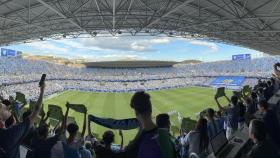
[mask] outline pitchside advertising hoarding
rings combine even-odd
[[[240,54],[236,55],[232,55],[232,60],[250,60],[251,58],[251,54]]]
[[[235,90],[242,88],[243,82],[245,81],[245,77],[243,76],[220,76],[218,77],[212,81],[211,85],[214,87],[225,87],[231,89],[237,89]]]
[[[4,48],[1,48],[1,56],[4,57],[16,57],[17,55],[17,51],[15,50],[8,49]]]

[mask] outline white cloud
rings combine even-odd
[[[63,47],[59,47],[47,41],[42,41],[40,42],[36,42],[28,43],[25,45],[32,47],[36,50],[39,50],[45,53],[67,53],[69,50],[68,49]]]
[[[95,37],[97,38],[81,39],[80,42],[84,47],[91,47],[98,48],[101,50],[110,51],[114,51],[118,50],[130,52],[157,52],[157,50],[152,48],[153,45],[158,44],[165,44],[170,42],[171,41],[169,38],[159,37],[117,37],[113,38],[107,37]]]
[[[193,40],[189,42],[191,43],[190,44],[194,45],[205,46],[209,48],[212,52],[214,52],[218,51],[218,47],[217,44],[210,42],[197,40]]]
[[[105,50],[98,47],[92,46],[87,46],[83,45],[83,42],[82,44],[81,39],[76,40],[74,39],[68,39],[64,40],[55,40],[55,42],[61,44],[65,45],[69,47],[80,49],[89,50],[102,51]]]
[[[32,47],[35,53],[48,54],[56,56],[60,56],[70,58],[81,58],[98,61],[99,60],[132,60],[145,59],[148,55],[145,53],[160,53],[166,51],[160,47],[154,47],[157,45],[164,45],[169,44],[174,41],[182,41],[188,44],[199,46],[208,47],[211,52],[218,51],[218,46],[214,43],[205,41],[195,40],[185,38],[181,38],[146,36],[124,36],[122,37],[102,37],[88,38],[68,39],[48,41],[39,41],[25,44],[30,47]],[[161,58],[160,56],[157,58]]]

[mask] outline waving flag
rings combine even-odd
[[[27,102],[24,94],[20,92],[16,92],[16,100],[23,104],[23,105],[27,104]]]
[[[84,113],[88,112],[87,111],[87,107],[86,109],[85,105],[81,104],[73,104],[67,103],[67,106],[73,110],[77,112]]]
[[[139,121],[135,118],[124,119],[118,120],[110,118],[103,118],[97,117],[93,115],[89,115],[88,118],[91,121],[99,125],[112,129],[129,130],[134,129],[139,127],[140,125]]]
[[[63,118],[63,113],[62,108],[56,105],[52,105],[50,104],[48,105],[49,117],[54,119],[59,120],[61,121]]]

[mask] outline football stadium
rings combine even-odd
[[[279,44],[280,16],[280,5],[278,0],[112,0],[0,0],[0,154],[0,158],[280,158],[280,48]]]

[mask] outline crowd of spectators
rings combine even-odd
[[[45,84],[41,85],[38,93],[39,97],[37,102],[33,111],[28,111],[23,114],[20,123],[18,116],[10,111],[11,102],[3,100],[0,107],[0,156],[4,158],[19,158],[22,145],[29,147],[25,158],[91,158],[95,156],[98,158],[143,158],[151,157],[156,158],[181,158],[188,157],[203,158],[208,156],[213,151],[209,144],[211,139],[222,131],[225,131],[227,139],[231,139],[232,135],[239,129],[249,126],[249,132],[248,134],[252,141],[248,151],[243,156],[247,158],[257,158],[267,156],[271,158],[278,158],[280,146],[280,126],[276,112],[278,107],[269,105],[268,101],[278,89],[279,81],[272,78],[272,79],[259,81],[252,89],[253,90],[250,94],[239,97],[234,94],[229,98],[225,93],[224,97],[228,100],[229,105],[220,105],[218,97],[214,97],[217,103],[218,111],[215,111],[211,108],[206,109],[206,113],[202,112],[194,129],[189,131],[182,129],[178,138],[176,138],[170,134],[171,122],[168,114],[160,114],[156,116],[156,124],[152,119],[152,104],[149,94],[143,91],[136,92],[131,99],[130,108],[134,110],[135,116],[140,123],[140,128],[138,133],[132,141],[126,146],[121,145],[114,148],[113,144],[115,136],[112,131],[109,130],[104,133],[100,141],[92,134],[89,121],[88,124],[88,135],[85,137],[87,123],[87,112],[84,113],[84,120],[81,134],[78,137],[79,126],[74,123],[67,123],[68,115],[70,106],[66,103],[66,111],[64,117],[63,122],[54,128],[54,133],[49,132],[51,127],[46,123],[48,116],[42,116],[40,122],[35,123],[40,112],[44,94],[45,94]],[[123,138],[122,131],[119,135]],[[262,114],[261,118],[256,116]]]
[[[73,80],[48,80],[47,83],[52,86],[46,91],[46,95],[50,95],[54,93],[59,92],[66,90],[75,90],[105,92],[133,92],[141,90],[149,91],[150,90],[159,90],[173,88],[177,88],[197,85],[198,86],[209,86],[212,79],[207,77],[196,77],[194,78],[190,77],[188,78],[177,78],[161,80],[156,80],[132,82],[103,82],[95,81]],[[1,90],[1,94],[4,98],[8,98],[8,96],[14,96],[16,91],[23,92],[28,99],[33,99],[37,96],[38,92],[35,87],[37,86],[37,82],[30,82],[28,83],[14,84],[2,86]]]
[[[1,74],[0,78],[1,84],[0,95],[6,98],[16,91],[20,91],[33,99],[39,97],[32,111],[27,111],[19,116],[11,110],[12,103],[7,100],[2,100],[0,107],[0,158],[20,158],[20,151],[27,150],[26,158],[90,158],[94,157],[101,158],[183,158],[188,157],[203,158],[208,156],[212,151],[210,141],[221,132],[225,133],[226,138],[230,140],[237,131],[249,127],[248,137],[252,140],[248,144],[248,148],[243,151],[243,157],[250,158],[259,158],[263,157],[278,158],[280,147],[280,126],[277,112],[279,107],[268,103],[271,97],[279,90],[280,64],[275,64],[272,70],[270,65],[278,58],[270,58],[256,59],[249,61],[228,61],[187,65],[180,64],[173,68],[131,69],[100,69],[72,68],[40,61],[31,61],[13,58],[6,59],[0,59]],[[74,89],[90,91],[102,90],[107,91],[136,91],[131,99],[130,106],[140,124],[139,131],[135,137],[127,146],[123,146],[123,136],[120,130],[120,135],[122,139],[121,145],[114,145],[115,134],[109,130],[105,132],[100,140],[92,134],[89,122],[87,125],[87,112],[84,113],[84,120],[81,134],[78,134],[79,128],[77,124],[68,122],[69,105],[66,103],[66,111],[62,123],[57,125],[50,133],[50,125],[46,123],[49,114],[40,116],[42,106],[43,96],[68,89]],[[213,97],[216,102],[218,111],[208,108],[200,114],[195,127],[190,132],[180,128],[180,135],[176,138],[170,134],[171,125],[169,114],[159,114],[156,118],[156,123],[153,122],[152,109],[152,103],[149,94],[145,90],[183,87],[191,85],[208,86],[215,75],[243,75],[247,77],[245,84],[251,86],[252,92],[239,96],[235,94],[229,97],[225,93],[223,97],[228,100],[228,104],[222,105],[217,96]],[[48,80],[38,88],[37,82],[42,72],[48,73]],[[273,78],[260,80],[256,77],[268,78],[273,73]],[[89,131],[86,137],[86,125]]]
[[[226,75],[237,76],[258,77],[270,77],[272,72],[271,66],[275,63],[279,62],[280,57],[278,56],[274,56],[272,57],[268,57],[258,58],[250,60],[244,60],[228,61],[206,62],[195,64],[180,64],[176,67],[179,67],[182,72],[187,72],[195,76],[199,75],[204,76],[222,76]]]
[[[7,79],[1,77],[0,83],[11,82],[38,80],[40,76],[35,75],[43,72],[49,74],[49,79],[76,79],[99,80],[143,80],[152,79],[169,78],[191,76],[225,76],[223,75],[254,77],[270,77],[271,73],[272,73],[271,66],[272,65],[280,60],[280,56],[274,56],[272,57],[267,57],[254,59],[250,60],[228,61],[209,62],[205,62],[193,64],[178,64],[173,67],[161,68],[131,68],[127,69],[91,68],[78,68],[70,67],[63,65],[59,65],[51,63],[44,61],[33,60],[29,60],[18,58],[6,58],[4,57],[0,58],[0,76],[4,75],[8,75],[11,77]],[[19,76],[26,76],[23,78]]]
[[[268,78],[272,72],[271,65],[277,61],[280,57],[270,57],[241,61],[230,61],[208,62],[193,64],[178,64],[173,67],[161,68],[129,68],[125,69],[81,68],[68,67],[68,66],[51,63],[44,61],[22,59],[20,58],[4,58],[0,58],[0,81],[1,95],[5,97],[15,95],[16,90],[20,90],[24,92],[29,99],[34,99],[37,93],[35,89],[36,83],[40,78],[41,73],[48,73],[48,84],[52,85],[50,89],[45,93],[48,95],[58,92],[71,89],[76,90],[92,91],[111,92],[134,92],[138,90],[157,90],[193,86],[210,86],[211,82],[218,76],[224,76],[228,75],[233,76],[237,75],[247,77],[242,85],[248,85],[252,86],[256,84],[259,78]]]
[[[275,64],[273,70],[258,66],[261,59],[255,59],[245,65],[245,61],[208,63],[204,63],[195,65],[180,65],[174,68],[159,68],[154,71],[145,69],[135,70],[118,70],[106,69],[102,70],[96,69],[92,70],[72,68],[36,61],[29,61],[22,59],[1,59],[0,66],[5,68],[1,77],[1,96],[9,95],[15,91],[21,91],[33,99],[39,97],[32,111],[27,111],[20,116],[12,111],[12,103],[7,100],[2,100],[0,104],[0,158],[20,158],[20,152],[23,146],[28,147],[26,158],[91,158],[95,156],[99,158],[179,158],[189,157],[203,158],[208,156],[212,151],[210,144],[211,139],[223,130],[227,139],[231,139],[235,132],[245,127],[249,127],[248,135],[252,141],[248,146],[248,150],[244,149],[242,157],[251,158],[259,158],[264,157],[279,158],[280,142],[280,126],[277,113],[279,107],[268,103],[271,97],[279,90],[280,64]],[[100,140],[92,134],[89,122],[87,125],[87,113],[85,111],[82,132],[78,135],[79,128],[77,124],[67,122],[70,105],[66,104],[66,110],[62,123],[57,125],[50,133],[50,126],[46,123],[49,114],[40,116],[42,105],[43,97],[64,89],[101,90],[112,91],[122,89],[126,90],[135,89],[136,93],[131,98],[130,106],[140,124],[139,131],[133,140],[126,146],[113,146],[115,136],[112,131],[106,131]],[[168,114],[158,114],[155,124],[152,119],[152,104],[150,96],[145,90],[170,87],[181,87],[191,85],[208,85],[211,81],[211,76],[228,74],[244,75],[250,78],[245,81],[251,86],[252,92],[239,96],[235,94],[229,97],[224,93],[224,97],[228,100],[228,104],[222,105],[217,96],[213,97],[217,105],[217,111],[209,108],[202,112],[198,119],[196,126],[190,132],[180,128],[180,135],[176,138],[170,134],[170,119]],[[38,74],[43,72],[50,73],[50,79],[38,88]],[[262,76],[268,77],[268,73],[273,73],[274,78],[262,80],[255,78]],[[264,64],[269,64],[277,59],[267,58]],[[184,74],[193,71],[191,75],[183,77],[177,74]],[[251,69],[250,63],[255,66],[255,70]],[[88,133],[86,137],[86,128],[88,124]],[[18,63],[24,64],[19,68]],[[230,64],[234,64],[233,68],[230,68]],[[119,135],[123,138],[122,131]],[[5,62],[4,67],[1,61]],[[45,84],[48,88],[45,91]],[[27,74],[22,76],[19,74]],[[107,81],[113,79],[114,81]]]
[[[278,105],[272,105],[268,103],[270,99],[279,89],[279,82],[272,78],[272,79],[264,81],[259,80],[259,82],[251,89],[253,89],[251,93],[240,97],[234,93],[230,98],[225,95],[224,96],[228,101],[228,105],[221,105],[218,97],[214,96],[219,110],[215,111],[211,108],[202,111],[195,128],[190,131],[181,131],[178,137],[179,154],[182,158],[186,156],[197,155],[194,157],[204,157],[212,152],[209,143],[210,140],[222,131],[225,133],[225,137],[229,140],[233,138],[235,133],[239,130],[249,127],[249,137],[252,141],[249,150],[244,150],[242,155],[239,157],[254,158],[260,158],[264,157],[279,158],[280,142],[280,125],[277,112],[279,111]]]

